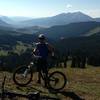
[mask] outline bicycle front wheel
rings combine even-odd
[[[13,76],[13,80],[15,83],[16,84],[20,86],[25,86],[31,82],[32,80],[33,73],[31,68],[28,68],[28,66],[24,66],[26,65],[19,67],[14,71]]]
[[[51,89],[56,90],[60,90],[64,88],[66,84],[67,80],[65,76],[62,72],[56,71],[52,73],[51,73],[49,77],[49,82],[48,82],[50,90]]]

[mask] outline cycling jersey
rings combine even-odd
[[[40,42],[36,44],[36,52],[37,50],[36,55],[40,56],[44,59],[46,59],[48,56],[49,51],[48,48],[48,44],[46,43],[40,43]]]

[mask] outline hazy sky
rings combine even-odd
[[[18,16],[35,17],[44,17],[56,15],[60,13],[74,12],[78,11],[82,11],[84,13],[89,15],[93,17],[100,17],[100,0],[0,0],[0,15],[13,16]]]

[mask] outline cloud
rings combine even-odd
[[[87,10],[84,12],[93,17],[100,17],[100,10],[98,9],[90,9],[92,10]]]
[[[71,4],[67,4],[66,8],[67,7],[68,8],[72,8],[72,5]]]

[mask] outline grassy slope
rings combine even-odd
[[[80,97],[85,99],[86,100],[100,100],[100,67],[93,67],[89,66],[85,69],[74,68],[70,68],[68,65],[68,68],[57,68],[51,69],[52,71],[57,70],[62,71],[67,76],[68,80],[68,84],[66,86],[63,91],[68,92],[73,92]],[[5,73],[7,76],[6,84],[6,88],[7,88],[13,91],[24,93],[26,93],[30,91],[37,91],[37,90],[41,92],[41,95],[47,95],[53,97],[51,96],[59,98],[62,100],[67,100],[65,99],[71,100],[73,99],[69,99],[68,95],[67,97],[63,95],[60,93],[56,94],[50,93],[47,89],[43,88],[44,87],[32,81],[31,84],[30,83],[27,87],[21,88],[23,87],[19,87],[14,84],[12,80],[11,73],[5,72],[0,72],[0,82],[1,82],[4,75]],[[33,80],[37,81],[36,80],[36,74],[34,79],[33,77]]]
[[[88,36],[95,35],[95,34],[100,32],[100,27],[97,27],[93,29],[86,33],[84,36]]]

